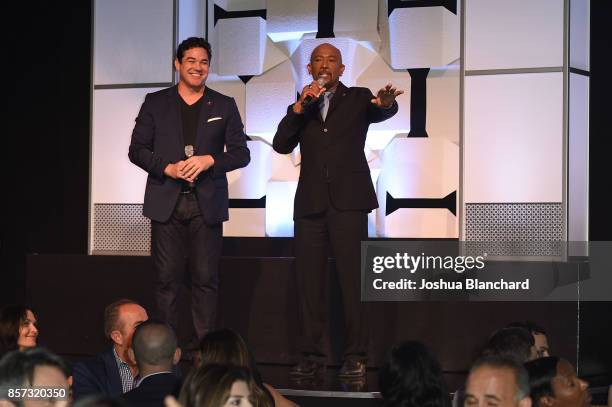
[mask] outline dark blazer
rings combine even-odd
[[[163,171],[167,165],[185,158],[179,95],[177,85],[157,92],[147,94],[136,120],[129,149],[129,158],[131,162],[148,172],[143,211],[144,216],[159,222],[166,222],[174,210],[181,188],[181,181],[166,177]],[[199,175],[196,185],[196,191],[201,212],[205,221],[210,224],[218,223],[228,219],[228,188],[226,172],[246,166],[250,160],[250,154],[246,144],[246,138],[235,100],[206,87],[197,130],[194,155],[212,155],[215,161],[214,166]],[[224,145],[228,149],[224,153]]]
[[[121,395],[123,391],[119,372],[112,347],[111,349],[87,361],[76,363],[73,368],[73,390],[75,401],[85,396],[100,394],[115,397]]]
[[[180,390],[181,380],[172,373],[162,373],[144,378],[137,387],[122,395],[123,399],[132,407],[164,407],[163,401],[166,395],[172,395],[178,397]]]
[[[374,97],[369,89],[360,87],[347,88],[340,82],[331,100],[325,122],[323,122],[317,103],[313,103],[303,114],[294,114],[291,105],[279,125],[273,141],[273,147],[276,152],[284,154],[290,153],[299,143],[301,155],[301,168],[294,206],[294,219],[321,212],[327,208],[328,198],[338,210],[358,210],[369,211],[378,207],[378,203],[364,151],[365,142],[369,124],[385,120],[393,116],[399,110],[396,102],[388,109],[381,109],[370,102]]]

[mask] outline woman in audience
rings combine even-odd
[[[439,363],[422,343],[414,341],[408,341],[391,348],[379,374],[379,385],[381,394],[384,400],[382,406],[389,407],[450,407],[450,398]]]
[[[38,330],[36,326],[36,318],[32,310],[27,307],[19,305],[8,305],[0,309],[0,357],[5,354],[13,350],[18,350],[22,351],[26,349],[36,347],[37,343]]]
[[[263,382],[261,376],[258,371],[255,361],[244,340],[239,334],[229,329],[222,329],[208,333],[200,343],[201,361],[203,365],[210,363],[225,364],[231,364],[248,368],[252,375],[256,386],[253,390],[253,398],[258,401],[259,405],[273,407],[297,407],[297,405],[284,397],[275,389],[271,386]]]
[[[252,407],[262,407],[252,396],[255,385],[252,377],[247,369],[240,367],[231,365],[205,364],[190,373],[182,387],[179,400],[182,407],[224,407],[229,406]]]
[[[587,382],[577,377],[576,373],[572,365],[566,360],[556,357],[544,357],[525,363],[529,376],[531,399],[534,407],[587,407],[591,405],[591,396],[588,388],[589,386]]]

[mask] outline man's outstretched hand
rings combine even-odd
[[[379,107],[387,109],[391,107],[396,97],[404,93],[404,90],[398,90],[389,82],[385,87],[379,90],[376,98],[372,99],[371,102]]]

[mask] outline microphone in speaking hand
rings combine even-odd
[[[194,154],[194,146],[192,145],[185,145],[184,150],[184,151],[186,158],[189,158],[193,156]],[[192,188],[196,185],[192,182],[188,182],[189,187]]]
[[[305,107],[311,104],[313,101],[317,99],[311,95],[307,95],[309,96],[305,97],[301,104],[302,104],[302,107]],[[317,83],[320,88],[324,87],[326,83],[324,78],[318,78],[317,81]]]

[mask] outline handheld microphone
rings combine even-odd
[[[185,145],[184,152],[185,152],[185,156],[188,158],[192,157],[194,154],[194,146],[192,145]]]
[[[310,95],[305,98],[304,99],[301,104],[303,108],[311,104],[316,98]],[[317,79],[317,83],[320,88],[321,86],[321,88],[325,86],[326,82],[324,78],[321,77]]]
[[[194,146],[192,145],[185,145],[184,150],[184,151],[186,158],[189,158],[193,156],[194,154]],[[196,185],[192,182],[188,182],[188,186],[191,188],[192,188]]]

